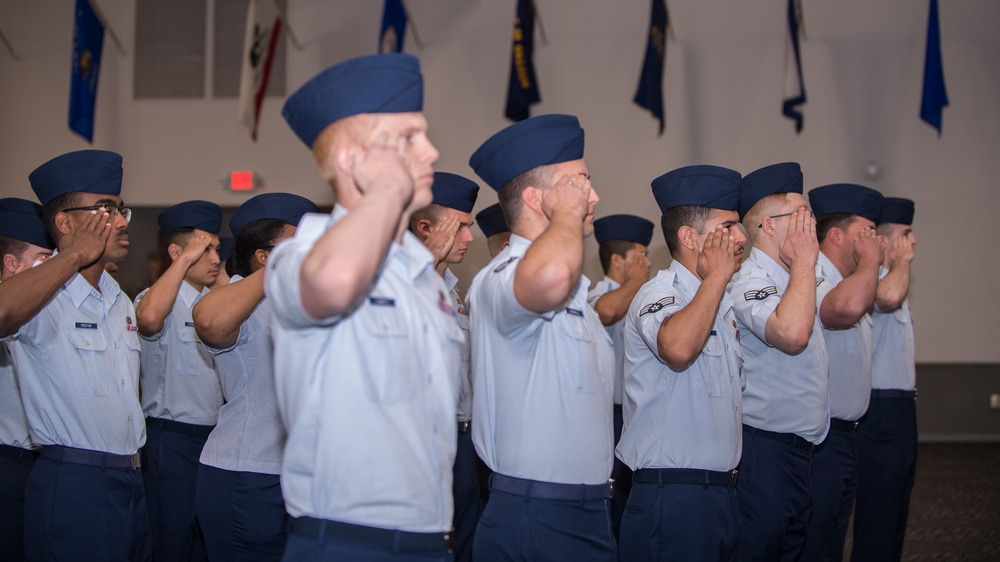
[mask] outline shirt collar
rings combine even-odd
[[[827,256],[820,250],[818,258],[818,265],[819,265],[824,277],[835,286],[843,280],[843,277],[839,270]]]
[[[210,289],[206,286],[199,293],[191,284],[184,280],[181,284],[178,292],[178,296],[187,308],[190,309],[199,295],[206,294]]]
[[[608,285],[608,291],[613,291],[621,287],[621,284],[608,276],[606,275],[597,285]]]
[[[88,297],[93,297],[100,301],[106,298],[112,304],[116,303],[121,293],[120,285],[106,271],[102,271],[98,284],[98,288],[94,288],[79,272],[75,273],[63,286],[75,307],[79,308]]]
[[[750,257],[747,259],[751,260],[765,271],[771,279],[775,281],[780,286],[782,291],[787,287],[789,280],[789,273],[779,264],[772,258],[758,248],[752,248]]]
[[[403,234],[402,244],[392,241],[383,266],[383,270],[388,267],[401,267],[405,275],[413,279],[417,279],[429,268],[433,270],[433,254],[407,229]],[[335,205],[331,213],[330,225],[334,224],[348,215],[349,211],[341,205]],[[399,266],[391,266],[395,263],[399,263]]]
[[[457,285],[459,279],[451,272],[450,268],[445,270],[444,277],[444,282],[446,287],[449,292],[452,292]]]

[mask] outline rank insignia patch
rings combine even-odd
[[[772,295],[776,295],[777,291],[776,286],[770,286],[754,291],[748,291],[744,293],[745,300],[763,300]]]
[[[668,296],[657,301],[646,305],[641,309],[639,315],[641,316],[650,313],[654,313],[659,311],[665,307],[674,303],[675,301],[674,297]]]

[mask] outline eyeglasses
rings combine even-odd
[[[786,213],[765,217],[773,219],[794,215],[797,211],[793,211],[791,212]],[[762,228],[762,221],[758,226],[758,228]]]
[[[109,203],[105,204],[99,204],[90,206],[65,209],[61,212],[82,211],[100,211],[102,210],[108,213],[110,218],[113,219],[120,214],[129,223],[132,213],[132,209],[128,207],[117,207]]]

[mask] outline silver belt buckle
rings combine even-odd
[[[140,456],[140,452],[130,453],[131,468],[134,470],[140,469],[141,467]]]

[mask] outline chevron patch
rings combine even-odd
[[[777,291],[776,286],[770,286],[754,291],[748,291],[744,293],[745,300],[763,300],[772,295],[776,295]]]
[[[671,296],[667,296],[657,301],[646,305],[640,310],[639,315],[640,316],[650,313],[654,313],[659,311],[675,302],[675,298]]]

